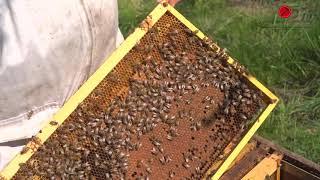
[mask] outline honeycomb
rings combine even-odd
[[[198,179],[203,178],[211,166],[219,160],[226,158],[225,148],[232,142],[240,141],[241,137],[247,132],[260,109],[265,106],[263,94],[252,86],[234,67],[226,62],[228,56],[221,50],[217,52],[212,49],[205,40],[200,39],[174,16],[170,12],[166,12],[105,78],[36,152],[32,156],[26,163],[22,164],[13,179],[161,179]]]

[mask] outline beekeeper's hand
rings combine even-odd
[[[174,6],[179,2],[182,0],[158,0],[156,1],[161,2],[165,1],[169,3],[170,5]]]

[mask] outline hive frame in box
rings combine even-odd
[[[139,41],[146,33],[147,29],[143,27],[140,27],[135,29],[135,30],[120,46],[84,84],[79,89],[64,105],[52,118],[50,121],[56,121],[59,125],[53,125],[49,123],[36,136],[44,143],[51,135],[77,107],[95,88],[121,60]],[[212,178],[214,180],[219,179],[228,168],[233,161],[257,130],[262,123],[275,107],[279,100],[276,96],[252,76],[244,72],[243,76],[247,79],[267,97],[270,102],[259,116],[255,122],[227,158],[220,166]],[[164,4],[159,4],[148,16],[150,21],[146,22],[148,29],[163,16],[168,11],[172,14],[187,27],[191,30],[194,31],[198,30],[196,35],[203,40],[206,36],[170,5]],[[14,158],[3,170],[0,174],[0,177],[11,179],[19,169],[21,163],[25,163],[41,145],[30,142],[26,145],[35,147],[23,154],[17,154]],[[236,61],[229,56],[228,63],[232,64]],[[215,43],[211,46],[220,49]]]

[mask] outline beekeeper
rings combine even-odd
[[[25,143],[24,139],[29,138],[37,133],[50,118],[82,84],[103,62],[123,40],[122,36],[118,28],[118,21],[117,0],[111,0],[40,0],[16,1],[0,0],[0,116],[0,170],[20,151]],[[169,0],[170,4],[174,5],[180,0]]]

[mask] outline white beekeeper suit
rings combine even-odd
[[[21,150],[22,146],[10,147],[6,142],[30,137],[38,132],[46,122],[80,86],[103,62],[123,39],[118,27],[117,0],[7,0],[0,0],[0,170]]]

